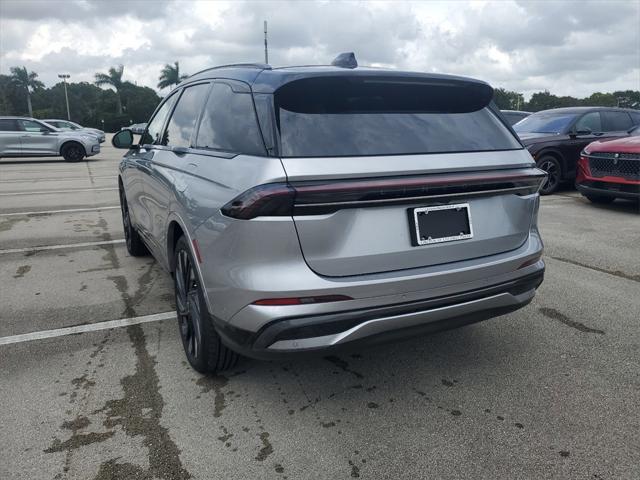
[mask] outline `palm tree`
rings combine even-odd
[[[175,85],[177,85],[184,79],[188,77],[188,75],[180,75],[179,67],[179,63],[180,62],[176,61],[173,66],[169,64],[166,64],[161,71],[159,79],[158,88],[161,89]]]
[[[108,74],[102,73],[95,73],[95,82],[97,86],[102,86],[104,85],[111,86],[116,90],[117,111],[118,115],[122,115],[122,104],[120,96],[120,92],[123,85],[122,79],[124,67],[122,64],[117,67],[111,67],[108,72]]]
[[[34,72],[28,72],[25,66],[21,67],[11,67],[11,80],[17,87],[26,91],[29,116],[33,116],[32,106],[30,94],[30,89],[33,90],[44,87],[44,85],[41,81],[37,80],[38,74]]]

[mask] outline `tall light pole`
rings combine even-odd
[[[69,74],[59,74],[58,77],[59,78],[63,79],[65,95],[67,114],[68,120],[70,120],[70,113],[68,97],[67,88],[67,84],[66,80],[71,77],[70,76]]]
[[[265,64],[268,64],[268,53],[267,34],[267,22],[265,19],[264,24],[264,45],[265,53],[264,51],[265,57]]]

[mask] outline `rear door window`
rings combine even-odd
[[[602,126],[600,112],[589,112],[581,117],[577,122],[575,127],[576,131],[586,131],[588,130],[592,132],[602,132]]]
[[[191,147],[191,139],[208,92],[211,85],[207,83],[185,88],[172,114],[162,141],[162,145],[187,148]]]
[[[630,129],[633,125],[632,119],[629,114],[625,112],[613,111],[603,111],[602,114],[603,131],[607,132],[626,131]]]
[[[196,143],[197,148],[225,151],[235,153],[262,156],[266,154],[264,143],[258,125],[251,93],[234,92],[229,84],[215,82],[203,114],[198,133]]]
[[[8,132],[12,132],[19,131],[19,129],[16,120],[10,119],[0,119],[0,131]]]

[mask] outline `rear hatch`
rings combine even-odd
[[[430,266],[496,254],[518,248],[526,240],[536,208],[536,194],[542,174],[531,166],[533,161],[514,136],[488,107],[492,94],[491,88],[480,82],[459,80],[431,81],[421,78],[345,77],[299,79],[280,88],[274,96],[279,129],[282,161],[290,185],[295,191],[293,216],[304,258],[312,270],[324,276],[351,276]]]

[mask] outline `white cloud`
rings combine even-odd
[[[640,88],[640,3],[633,1],[552,2],[548,1],[450,2],[337,2],[320,1],[290,2],[131,1],[89,2],[85,0],[50,1],[4,0],[0,3],[0,73],[7,73],[12,65],[24,65],[37,72],[46,84],[57,83],[57,73],[72,73],[72,81],[92,81],[94,73],[121,63],[125,65],[125,79],[155,88],[162,64],[179,60],[183,71],[188,73],[219,64],[263,60],[263,20],[269,20],[270,62],[276,65],[327,63],[339,52],[354,50],[361,64],[388,66],[411,70],[444,72],[481,78],[495,86],[522,91],[527,95],[546,88],[559,95],[586,96],[593,92]]]

